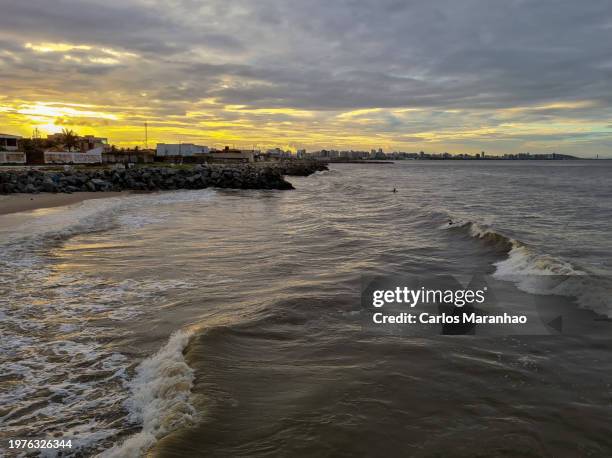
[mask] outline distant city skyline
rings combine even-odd
[[[148,125],[148,144],[185,142],[218,147],[229,145],[245,148],[368,150],[382,148],[386,151],[512,154],[527,152],[567,154],[586,157],[612,158],[612,7],[607,0],[541,2],[521,0],[494,3],[484,0],[451,1],[343,0],[336,1],[234,0],[229,1],[159,0],[30,0],[26,2],[2,2],[0,30],[0,132],[30,137],[35,128],[44,136],[66,128],[107,138],[119,147],[145,146],[145,121]]]

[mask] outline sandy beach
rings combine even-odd
[[[78,203],[85,200],[115,197],[130,194],[126,191],[124,192],[82,192],[70,194],[62,193],[18,194],[4,195],[0,195],[0,215],[29,211],[38,209],[70,205]]]

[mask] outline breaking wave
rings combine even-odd
[[[331,169],[329,170],[325,170],[315,171],[313,175],[313,176],[330,175],[339,175],[340,173],[341,172],[335,169]]]
[[[121,443],[99,454],[100,458],[119,458],[129,456],[139,456],[154,445],[156,441],[170,432],[196,422],[196,411],[190,402],[194,376],[194,372],[185,361],[183,354],[192,334],[186,331],[178,331],[171,336],[167,344],[154,355],[143,361],[136,369],[136,374],[129,383],[130,396],[124,404],[129,413],[128,420],[135,424],[142,425],[142,430]]]
[[[110,446],[123,431],[125,422],[135,428],[142,425],[143,431],[124,446],[131,447],[136,443],[148,444],[148,437],[158,437],[171,429],[183,413],[191,415],[192,411],[186,400],[193,374],[182,360],[182,351],[188,340],[188,334],[177,333],[158,354],[142,362],[132,378],[133,363],[128,356],[107,342],[127,334],[123,327],[108,325],[134,319],[159,306],[173,290],[191,287],[187,281],[156,278],[124,278],[118,281],[94,273],[70,272],[59,268],[54,249],[78,235],[111,230],[130,232],[165,219],[163,207],[183,202],[206,201],[216,195],[214,190],[124,196],[84,201],[78,204],[43,212],[29,212],[19,216],[20,224],[0,234],[0,364],[7,390],[0,393],[0,420],[6,432],[16,437],[46,436],[61,428],[66,437],[73,437],[73,454],[92,453]],[[56,452],[47,450],[43,456],[57,456]],[[155,208],[156,212],[149,216],[146,208]],[[151,399],[146,398],[147,390],[155,394]],[[163,421],[160,411],[167,415]]]
[[[575,298],[579,306],[609,317],[612,316],[612,299],[608,293],[612,288],[612,283],[609,278],[595,276],[575,266],[561,258],[541,253],[527,244],[471,221],[465,222],[454,222],[445,226],[445,228],[462,230],[467,232],[470,236],[501,251],[507,256],[494,264],[495,270],[493,277],[501,280],[513,282],[521,290],[532,294],[545,295],[556,295]]]

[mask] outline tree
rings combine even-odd
[[[29,152],[33,151],[34,147],[34,141],[31,139],[27,138],[23,138],[18,140],[18,150],[21,151],[25,152]]]
[[[65,147],[70,151],[77,146],[78,142],[78,136],[73,130],[64,128],[62,131],[62,135],[64,144]]]

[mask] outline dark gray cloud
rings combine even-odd
[[[26,2],[3,1],[0,19],[0,47],[15,52],[25,41],[84,43],[137,53],[160,66],[174,66],[174,71],[162,70],[160,77],[186,82],[201,78],[237,76],[242,79],[235,85],[207,85],[200,94],[188,90],[184,96],[215,96],[229,103],[326,109],[414,106],[485,108],[510,107],[527,103],[592,99],[609,102],[612,95],[612,4],[607,0],[580,2],[560,0],[516,0],[493,2],[486,0],[397,1],[393,0],[286,1],[282,0],[198,1],[30,0]],[[85,65],[82,70],[87,76],[93,70]]]
[[[446,110],[469,110],[472,128],[477,121],[495,128],[508,120],[494,110],[535,107],[512,115],[515,122],[547,122],[562,118],[609,123],[612,107],[612,3],[608,0],[580,2],[573,0],[335,0],[131,0],[39,0],[17,1],[0,0],[0,83],[10,95],[27,88],[46,94],[93,89],[115,103],[121,98],[138,98],[134,93],[146,92],[149,98],[166,101],[164,112],[175,106],[178,116],[199,100],[215,98],[218,103],[242,105],[252,108],[290,108],[329,112],[374,108],[419,108],[442,114]],[[410,133],[419,129],[457,127],[462,122],[449,116],[422,116],[417,120],[387,112],[363,129],[401,132],[396,138],[417,139]],[[63,53],[40,53],[24,45],[48,42],[92,46],[90,50],[77,49]],[[105,49],[121,54],[115,62]],[[485,113],[486,120],[479,118],[478,112]]]

